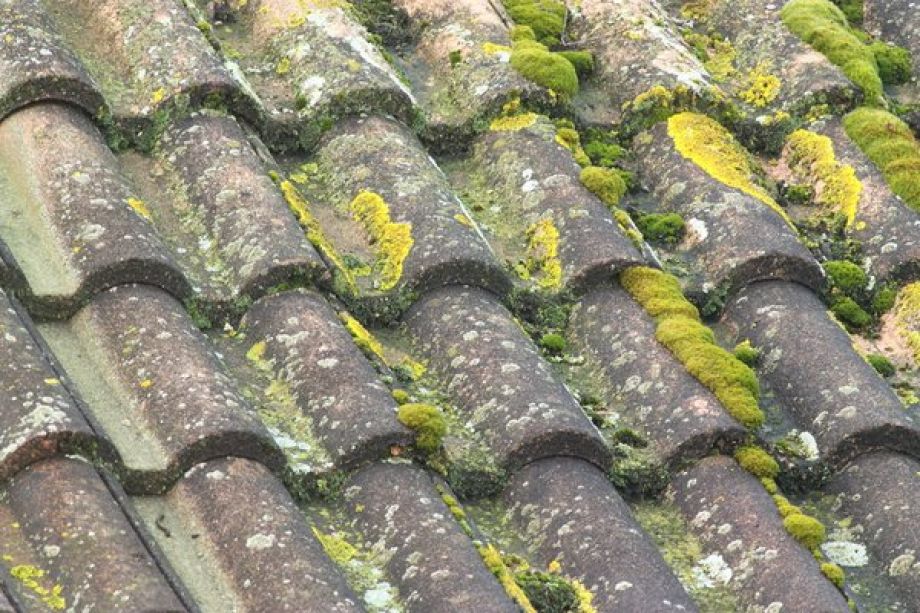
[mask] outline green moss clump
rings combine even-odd
[[[594,69],[594,58],[592,53],[588,51],[560,51],[556,53],[570,62],[575,69],[579,77],[591,74]]]
[[[829,562],[825,562],[821,564],[821,570],[828,580],[830,580],[836,587],[843,588],[845,579],[845,574],[842,568],[837,564]]]
[[[696,307],[684,297],[678,279],[659,270],[643,267],[631,267],[620,274],[620,283],[656,321],[656,339],[671,351],[690,373],[712,392],[733,417],[748,428],[758,428],[763,422],[764,416],[758,404],[759,386],[756,376],[750,368],[724,349],[716,345],[711,331],[703,325]]]
[[[510,17],[516,24],[530,27],[538,41],[550,47],[559,44],[565,25],[566,9],[564,3],[554,0],[504,0],[504,4]]]
[[[867,103],[874,105],[884,104],[882,81],[872,49],[864,43],[850,26],[844,13],[829,0],[791,0],[780,12],[781,18],[790,31],[827,57],[831,62],[840,67],[846,76],[863,90]]]
[[[583,185],[609,207],[616,207],[627,190],[626,184],[616,170],[594,166],[589,166],[581,170],[580,179]]]
[[[760,447],[753,445],[746,445],[738,449],[735,453],[734,457],[741,467],[753,475],[759,478],[767,478],[774,479],[779,473],[780,467],[774,458],[768,453]]]
[[[565,351],[566,345],[565,339],[561,334],[555,333],[548,333],[541,336],[539,343],[542,348],[551,353],[560,354]]]
[[[402,405],[408,403],[410,399],[409,393],[405,390],[401,389],[393,389],[392,392],[392,396],[394,400],[397,404]]]
[[[636,225],[647,240],[661,242],[669,244],[675,244],[679,242],[683,236],[685,229],[685,223],[683,219],[679,214],[675,213],[655,214],[641,214],[635,220]]]
[[[906,83],[911,79],[912,69],[912,62],[910,52],[903,48],[885,43],[877,40],[870,47],[875,57],[879,75],[883,83],[891,85],[897,85]]]
[[[584,146],[584,150],[594,165],[609,168],[626,155],[626,150],[618,144],[610,142],[602,138],[591,138],[589,134],[589,139]]]
[[[841,10],[851,24],[858,25],[863,22],[864,14],[864,0],[834,0],[834,2]]]
[[[512,41],[532,40],[536,40],[536,36],[534,31],[530,26],[524,25],[514,25],[510,31],[510,37]]]
[[[833,287],[837,288],[846,295],[852,295],[860,291],[865,288],[868,282],[868,277],[864,271],[857,265],[852,262],[845,260],[832,260],[824,263],[823,266]]]
[[[754,367],[760,358],[761,350],[753,346],[749,340],[745,340],[742,342],[737,344],[733,351],[734,356],[742,362],[750,367]]]
[[[883,355],[877,354],[868,354],[865,359],[878,373],[884,377],[889,377],[895,374],[895,368],[891,361]]]
[[[399,406],[397,416],[399,421],[409,428],[415,431],[417,435],[415,446],[424,453],[433,453],[440,447],[441,441],[447,429],[444,417],[436,407],[430,405],[417,403],[406,403]]]
[[[522,41],[515,44],[510,61],[513,68],[525,78],[541,86],[565,97],[570,98],[578,92],[578,78],[575,68],[570,61],[560,55],[541,48],[523,44],[530,41]]]
[[[852,299],[848,297],[844,297],[833,304],[831,308],[832,313],[842,322],[850,328],[859,329],[866,327],[872,322],[871,316]]]
[[[896,287],[886,285],[878,290],[872,301],[872,311],[875,315],[879,316],[889,311],[895,304],[897,296],[897,291]]]
[[[826,534],[824,525],[816,519],[810,516],[800,513],[792,513],[784,518],[784,526],[787,531],[802,544],[809,549],[813,549],[819,546],[825,539]]]
[[[571,584],[563,577],[552,573],[530,570],[525,570],[514,574],[515,582],[520,586],[535,609],[541,613],[565,613],[579,610],[579,601],[576,593]]]
[[[780,516],[784,518],[793,515],[801,515],[802,513],[800,508],[794,505],[786,498],[778,493],[774,493],[772,496],[774,503]]]
[[[892,191],[904,200],[906,204],[915,210],[920,212],[920,145],[913,135],[909,126],[892,114],[877,109],[859,108],[844,117],[844,126],[848,135],[881,171]]]

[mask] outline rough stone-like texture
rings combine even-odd
[[[615,273],[629,266],[643,263],[643,257],[619,227],[607,207],[582,185],[579,177],[581,170],[570,152],[555,140],[556,128],[548,119],[539,119],[531,126],[515,131],[490,131],[475,141],[466,184],[474,202],[483,206],[473,214],[482,224],[489,238],[506,261],[513,264],[524,256],[528,241],[526,234],[529,227],[540,220],[551,219],[559,234],[558,254],[562,268],[562,286],[580,292],[601,279],[614,277]]]
[[[813,434],[816,440],[821,460],[836,468],[865,451],[883,448],[920,454],[920,436],[916,425],[904,411],[898,397],[887,384],[854,349],[849,336],[828,314],[824,305],[814,293],[798,284],[786,282],[764,282],[750,285],[742,291],[727,305],[724,318],[738,340],[748,339],[763,352],[757,374],[769,384],[798,427]]]
[[[223,64],[181,3],[170,0],[43,0],[45,7],[53,15],[57,27],[100,86],[116,122],[131,138],[147,144],[161,127],[164,116],[218,102],[231,105],[249,119],[255,116],[253,102],[244,98],[243,87]]]
[[[59,458],[43,461],[25,469],[7,483],[0,497],[0,547],[3,551],[4,581],[28,611],[63,610],[152,610],[168,612],[186,611],[147,548],[141,541],[107,485],[91,465],[77,459]],[[57,589],[66,606],[45,607],[36,588],[8,576],[16,568],[37,583],[37,587],[52,593]]]
[[[388,390],[380,381],[371,365],[354,343],[351,337],[324,299],[314,293],[294,291],[263,298],[250,309],[243,321],[249,342],[253,344],[264,342],[264,354],[258,359],[267,361],[270,369],[287,384],[294,396],[297,410],[311,423],[312,434],[329,453],[335,468],[351,468],[363,462],[386,455],[392,445],[405,446],[411,439],[410,432],[397,421],[395,404]],[[296,428],[284,435],[297,438]]]
[[[378,463],[361,470],[345,484],[344,497],[356,527],[364,536],[368,545],[377,544],[388,552],[389,558],[385,565],[387,573],[398,587],[403,601],[410,612],[493,611],[497,613],[512,613],[519,610],[508,598],[483,563],[469,538],[452,518],[450,510],[442,500],[431,477],[423,471],[408,464]]]
[[[656,212],[677,212],[688,224],[687,236],[674,249],[677,256],[686,260],[694,275],[685,281],[689,293],[706,295],[734,290],[754,281],[765,279],[789,279],[817,289],[824,284],[824,273],[808,249],[799,242],[796,230],[765,203],[741,191],[723,184],[677,151],[665,121],[636,139],[635,153],[639,161],[641,183],[649,189],[656,202]]]
[[[212,31],[223,48],[224,54],[238,56],[239,68],[264,106],[263,126],[267,136],[266,141],[272,149],[283,150],[298,146],[311,150],[323,132],[336,121],[350,115],[366,113],[391,114],[409,123],[415,114],[415,101],[411,92],[377,47],[369,42],[367,31],[353,20],[343,4],[310,0],[259,0],[245,3],[235,16],[236,22],[225,24],[212,23]],[[196,0],[204,8],[206,0]]]
[[[404,127],[392,120],[374,117],[366,119],[353,119],[339,123],[323,142],[316,161],[319,165],[319,177],[323,184],[321,200],[329,205],[339,219],[352,219],[349,203],[364,190],[375,193],[383,198],[393,222],[410,224],[413,244],[403,263],[402,275],[395,287],[384,293],[397,294],[404,290],[421,292],[447,284],[470,284],[502,293],[509,288],[508,278],[462,204],[451,190],[444,175],[413,135]],[[351,221],[339,233],[332,229],[328,234],[330,240],[345,247],[356,242],[356,236],[364,235],[373,240],[359,222]],[[379,282],[378,275],[357,279],[361,293],[371,299],[380,292],[373,289]],[[369,246],[370,264],[374,262],[374,244]]]
[[[861,456],[845,469],[830,483],[828,492],[838,495],[842,513],[853,518],[854,525],[870,549],[871,559],[897,588],[907,602],[920,603],[920,561],[917,557],[920,552],[920,536],[915,529],[916,511],[920,506],[920,490],[917,485],[920,478],[920,463],[907,457],[891,453],[883,452]]]
[[[520,470],[511,480],[504,495],[514,523],[535,552],[538,560],[545,565],[557,559],[564,574],[577,578],[596,595],[593,602],[598,611],[696,611],[695,606],[659,555],[650,539],[639,528],[627,507],[598,468],[574,458],[556,458],[537,461]]]
[[[125,468],[124,486],[133,493],[158,492],[181,472],[206,459],[230,454],[257,459],[272,467],[280,467],[282,455],[217,358],[179,303],[162,291],[148,286],[121,286],[102,293],[67,323],[49,324],[40,330],[107,436],[114,442]]]
[[[731,459],[721,455],[702,460],[694,467],[677,475],[672,483],[674,499],[693,530],[710,553],[708,560],[713,580],[736,588],[744,604],[753,610],[845,612],[849,610],[846,601],[837,589],[824,577],[811,553],[796,542],[786,530],[771,498],[756,479],[744,471]]]
[[[886,41],[906,48],[911,54],[913,61],[913,82],[907,85],[898,93],[904,102],[920,103],[920,88],[917,84],[917,79],[920,79],[920,22],[917,18],[918,5],[912,0],[864,0],[864,28],[870,33]]]
[[[57,104],[40,104],[24,108],[0,124],[0,237],[8,246],[28,285],[22,298],[33,314],[49,317],[67,317],[96,292],[120,283],[141,282],[159,286],[181,298],[189,293],[188,285],[163,244],[144,217],[144,205],[118,170],[117,162],[88,118],[74,108]]]
[[[138,507],[148,524],[148,530],[153,535],[195,600],[204,610],[263,611],[312,611],[349,612],[362,610],[352,592],[313,534],[302,512],[280,482],[263,466],[249,460],[231,458],[210,461],[196,466],[183,477],[168,495],[162,498],[138,500]]]
[[[814,106],[825,105],[838,112],[849,110],[861,99],[860,91],[823,55],[791,33],[778,15],[785,2],[764,2],[760,0],[717,0],[701,10],[700,30],[718,32],[730,42],[735,52],[732,71],[723,85],[744,108],[746,117],[742,118],[738,127],[744,141],[753,146],[777,153],[782,145],[784,136],[794,125],[794,120],[805,116]],[[758,100],[750,94],[754,79],[759,76],[779,78],[779,87],[772,101]],[[753,104],[745,100],[745,93],[757,101]],[[789,121],[776,113],[789,113]]]
[[[605,468],[610,454],[601,436],[511,315],[492,295],[480,290],[455,286],[429,293],[415,304],[405,319],[421,353],[428,358],[470,427],[481,436],[502,465],[511,468],[545,457],[556,455],[574,455]]]
[[[520,76],[510,65],[510,44],[506,16],[499,13],[502,4],[485,0],[475,0],[460,3],[449,0],[395,0],[394,4],[404,10],[421,29],[418,42],[411,52],[408,73],[426,118],[425,138],[437,149],[473,134],[475,121],[495,115],[504,103],[518,95],[525,101],[541,101],[545,96],[542,89]],[[451,53],[460,52],[460,61],[455,64],[451,61]]]
[[[22,106],[40,101],[57,100],[73,103],[93,115],[103,108],[104,102],[96,84],[80,62],[61,40],[52,21],[39,0],[10,0],[0,5],[0,72],[3,78],[0,82],[0,120]]]
[[[683,103],[706,105],[722,96],[701,63],[684,44],[676,25],[655,0],[583,0],[575,10],[575,2],[569,6],[575,11],[570,38],[582,41],[584,48],[594,53],[596,67],[592,82],[585,87],[576,106],[577,111],[587,123],[598,124],[624,123],[626,127],[641,125],[659,97],[655,93],[671,92]]]
[[[305,283],[315,280],[325,269],[322,261],[309,243],[238,123],[230,117],[214,115],[199,115],[171,126],[159,143],[157,160],[130,154],[121,158],[143,194],[155,226],[171,247],[179,264],[193,285],[196,299],[204,310],[219,312],[237,311],[246,300],[259,297],[269,287],[285,282]]]
[[[607,392],[610,406],[622,409],[621,416],[625,423],[647,435],[653,452],[667,465],[672,466],[705,456],[715,447],[722,447],[739,442],[745,435],[745,429],[730,417],[711,393],[688,372],[669,350],[655,341],[655,323],[637,303],[619,286],[609,285],[592,290],[573,311],[569,325],[569,335],[575,349],[587,358],[585,367]]]
[[[50,365],[4,292],[0,289],[0,362],[3,374],[0,378],[0,480],[7,479],[32,462],[51,457],[58,452],[87,445],[96,438],[94,433],[84,419],[72,398]]]
[[[920,273],[920,216],[892,193],[880,171],[846,134],[839,120],[827,119],[811,125],[807,128],[831,139],[836,159],[839,163],[851,166],[862,186],[857,212],[854,222],[847,229],[847,234],[861,243],[862,251],[869,264],[869,270],[876,275],[879,281],[915,279]]]

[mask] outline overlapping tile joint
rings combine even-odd
[[[577,0],[108,0],[0,0],[0,610],[41,611],[782,611],[920,611],[920,537],[913,526],[920,503],[920,376],[920,84],[920,8],[907,0]]]

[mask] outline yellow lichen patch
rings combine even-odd
[[[793,222],[766,190],[755,182],[756,172],[750,156],[731,134],[717,122],[703,115],[690,112],[682,112],[668,118],[668,134],[672,139],[676,149],[682,156],[695,164],[712,177],[726,185],[753,197],[765,204],[784,219],[790,227],[795,228]]]
[[[342,538],[333,534],[328,534],[321,531],[314,526],[312,530],[316,538],[320,542],[328,556],[339,565],[347,565],[358,553],[357,549]]]
[[[246,358],[253,362],[258,362],[263,359],[267,348],[267,343],[264,341],[260,341],[253,344],[246,353]]]
[[[454,215],[454,219],[460,224],[470,228],[474,227],[472,220],[468,216],[464,214],[459,213]]]
[[[478,550],[486,566],[498,580],[508,595],[521,609],[525,613],[537,613],[535,609],[522,589],[515,581],[513,575],[505,564],[499,551],[492,544],[478,546]]]
[[[287,74],[291,68],[291,61],[289,57],[285,56],[280,59],[276,65],[275,70],[276,74],[281,75]]]
[[[377,266],[380,276],[380,289],[386,291],[396,286],[402,276],[403,264],[409,254],[414,243],[411,233],[411,224],[391,221],[389,207],[380,195],[369,191],[363,191],[356,196],[349,206],[355,220],[362,224],[371,238],[377,253]]]
[[[286,179],[278,184],[290,210],[294,213],[305,232],[306,237],[315,248],[343,275],[348,287],[354,291],[356,287],[353,278],[341,257],[322,231],[318,222],[309,209],[309,205],[297,189],[295,185]],[[277,175],[273,175],[273,179],[278,179]]]
[[[46,571],[32,565],[23,564],[14,566],[10,570],[10,574],[27,589],[38,595],[42,602],[49,607],[55,610],[62,610],[66,608],[66,602],[62,595],[63,586],[56,584],[49,588],[42,584],[40,580],[46,575]]]
[[[908,346],[912,353],[915,364],[920,364],[920,282],[915,282],[905,286],[901,291],[898,297],[894,313],[896,331]]]
[[[339,317],[352,337],[356,345],[367,355],[371,357],[375,357],[385,361],[383,347],[380,343],[361,323],[361,322],[348,313],[340,312]]]
[[[490,130],[495,131],[516,131],[530,127],[537,121],[538,115],[535,113],[530,112],[521,114],[497,118],[490,123]]]
[[[149,210],[144,201],[134,197],[130,197],[125,201],[137,214],[146,219],[149,220],[151,219],[151,215]]]
[[[746,103],[759,108],[764,108],[775,100],[778,95],[782,85],[780,79],[774,75],[770,73],[769,65],[764,63],[760,63],[748,74],[745,80],[745,89],[738,94]]]
[[[528,241],[527,250],[527,258],[524,264],[525,273],[521,276],[528,279],[533,275],[538,275],[537,284],[544,289],[557,289],[561,286],[562,276],[561,263],[558,256],[559,238],[559,233],[552,219],[547,217],[534,223],[526,231]]]
[[[575,160],[580,166],[585,167],[591,164],[590,158],[584,150],[581,144],[579,133],[574,128],[568,127],[560,127],[557,131],[555,137],[556,143],[571,151]]]
[[[149,378],[144,378],[146,379],[141,380],[138,385],[143,389],[148,389],[154,385],[154,384],[153,380]]]
[[[151,95],[151,104],[155,105],[161,102],[165,98],[167,93],[166,89],[161,87],[154,91]]]
[[[863,187],[852,166],[841,164],[836,159],[832,141],[828,137],[800,129],[789,136],[786,143],[786,152],[787,163],[792,172],[809,180],[815,191],[815,203],[836,210],[845,215],[847,227],[854,223],[857,214],[859,202]]]
[[[488,55],[492,55],[502,53],[506,53],[510,54],[512,50],[510,46],[500,45],[489,42],[484,42],[481,47],[484,52]]]
[[[572,578],[569,582],[573,589],[578,600],[578,613],[597,613],[597,609],[593,605],[594,594],[582,583],[578,580]]]

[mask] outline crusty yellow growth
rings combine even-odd
[[[759,64],[747,75],[747,88],[740,93],[741,98],[750,105],[760,108],[765,107],[774,101],[778,95],[781,88],[781,82],[779,78],[769,72],[766,65]]]
[[[815,203],[836,210],[845,215],[847,227],[853,223],[857,215],[859,202],[863,187],[852,166],[839,163],[836,159],[832,141],[828,137],[809,131],[800,129],[790,135],[786,143],[787,164],[796,175],[806,178],[815,190]]]
[[[482,45],[482,50],[488,55],[492,55],[502,53],[506,53],[510,54],[512,50],[510,46],[501,45],[489,42],[484,42]]]
[[[149,220],[151,219],[151,215],[149,210],[144,201],[134,197],[128,197],[126,202],[137,214],[146,219]]]
[[[267,350],[267,344],[265,340],[254,343],[246,353],[246,358],[253,362],[258,362],[262,360]]]
[[[582,167],[589,166],[591,162],[590,158],[585,151],[580,141],[580,135],[575,129],[568,127],[560,127],[557,131],[555,137],[555,141],[562,146],[571,151],[576,162]]]
[[[696,307],[685,298],[675,277],[659,270],[645,267],[631,267],[620,273],[620,283],[656,321],[656,339],[674,354],[690,373],[712,392],[730,414],[749,429],[759,427],[763,422],[764,416],[758,404],[759,384],[752,369],[715,343],[714,335],[701,321]]]
[[[321,531],[314,526],[312,530],[316,538],[321,544],[329,557],[339,565],[347,565],[358,553],[357,549],[341,537],[332,534],[328,534]]]
[[[383,353],[383,348],[379,341],[355,318],[347,312],[340,312],[339,317],[352,337],[356,345],[367,355],[374,356],[385,361]]]
[[[518,584],[516,583],[512,574],[505,564],[499,551],[492,544],[478,546],[478,550],[486,566],[498,580],[505,590],[508,595],[521,609],[525,613],[537,613],[527,596]]]
[[[21,564],[12,567],[9,572],[22,586],[38,595],[42,602],[53,610],[64,610],[66,607],[66,602],[62,595],[62,585],[56,584],[49,588],[42,584],[40,580],[46,575],[46,571],[33,565]]]
[[[558,255],[559,233],[552,219],[547,217],[536,222],[529,227],[526,234],[528,239],[526,271],[530,274],[539,273],[538,286],[545,289],[556,289],[561,286],[562,276],[562,268]]]
[[[535,113],[530,112],[516,115],[497,118],[490,123],[490,130],[495,131],[517,131],[531,126],[537,121],[538,115]]]
[[[568,580],[576,595],[578,602],[578,613],[597,613],[597,609],[593,605],[594,594],[581,582],[575,579]]]
[[[380,276],[380,289],[386,291],[396,286],[402,276],[403,264],[409,254],[414,243],[411,233],[411,224],[393,222],[390,217],[389,207],[380,195],[369,191],[361,191],[348,206],[355,220],[361,223],[371,238],[377,253],[377,265]]]
[[[920,282],[915,282],[905,286],[898,297],[895,309],[895,325],[899,335],[905,341],[912,352],[915,363],[920,364]]]
[[[290,210],[294,213],[305,232],[306,237],[311,243],[336,269],[342,273],[349,288],[355,290],[355,283],[353,278],[341,257],[322,231],[318,222],[309,209],[309,204],[300,193],[294,184],[287,180],[283,180],[278,184]]]
[[[155,105],[159,103],[165,99],[167,93],[166,89],[161,87],[154,91],[151,96],[151,103]]]
[[[795,227],[792,221],[766,190],[755,182],[756,172],[749,154],[724,127],[717,122],[703,115],[690,112],[682,112],[668,118],[668,134],[672,139],[676,149],[681,155],[695,164],[708,174],[724,184],[751,196],[767,205],[779,215],[793,228]]]

